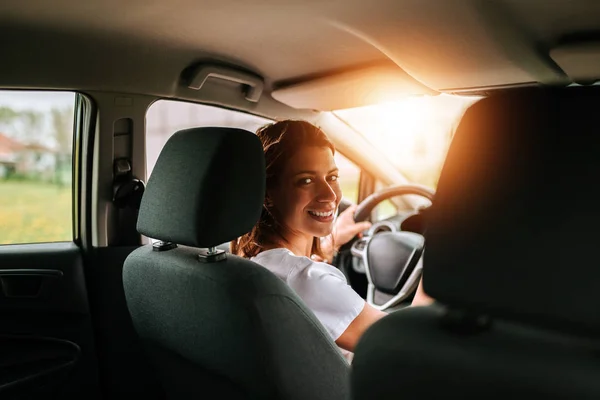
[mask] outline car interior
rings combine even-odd
[[[561,1],[471,0],[428,1],[406,0],[245,1],[223,0],[91,1],[57,0],[53,2],[3,0],[0,4],[1,57],[0,68],[0,399],[121,399],[139,395],[149,399],[208,397],[267,399],[461,398],[538,395],[550,398],[597,398],[599,394],[593,258],[596,213],[589,187],[597,173],[594,107],[600,96],[600,3],[592,0]],[[256,222],[264,201],[265,161],[255,131],[263,125],[285,119],[306,120],[321,128],[335,145],[344,196],[337,213],[356,203],[355,221],[371,221],[372,227],[342,246],[331,264],[343,272],[350,286],[372,306],[389,314],[364,333],[349,364],[300,298],[265,268],[229,253],[229,242],[249,231]],[[435,303],[425,307],[410,307],[420,280]]]
[[[394,398],[398,396],[398,382],[402,383],[402,393],[411,398],[441,398],[449,393],[459,398],[505,398],[519,395],[549,399],[598,398],[600,387],[595,378],[600,370],[596,357],[598,324],[593,286],[596,276],[594,226],[600,215],[584,196],[589,178],[600,170],[596,155],[600,147],[593,110],[600,94],[596,87],[531,88],[489,97],[473,105],[462,118],[446,160],[433,203],[427,217],[427,254],[424,266],[424,288],[438,303],[427,307],[411,307],[389,315],[366,331],[356,349],[352,372],[352,394],[355,399]],[[561,182],[568,182],[572,190],[556,191]]]

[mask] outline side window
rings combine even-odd
[[[207,105],[169,100],[158,100],[149,107],[146,116],[146,149],[147,177],[150,176],[159,155],[169,137],[179,130],[197,127],[215,126],[240,128],[255,132],[260,127],[273,121],[258,116]]]
[[[360,179],[360,171],[359,167],[347,158],[338,152],[334,155],[335,162],[339,170],[339,179],[340,187],[342,191],[343,197],[349,200],[353,203],[357,203]]]
[[[0,245],[69,241],[73,240],[72,173],[72,153],[75,93],[67,92],[0,90]]]

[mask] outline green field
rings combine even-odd
[[[0,181],[0,244],[31,243],[66,241],[72,241],[71,189],[70,185],[63,187],[47,183],[35,182]]]

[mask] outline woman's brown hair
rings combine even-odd
[[[285,120],[266,125],[258,129],[256,133],[262,144],[265,156],[266,172],[266,187],[267,193],[278,184],[279,175],[285,166],[285,162],[291,158],[300,147],[307,146],[329,147],[335,155],[335,147],[322,130],[306,121],[294,120]],[[277,219],[277,213],[266,193],[260,219],[250,232],[231,242],[230,247],[231,253],[248,258],[254,257],[268,246],[285,241],[281,233],[283,227]],[[320,238],[314,237],[311,254],[324,258],[320,245]]]

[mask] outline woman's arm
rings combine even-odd
[[[411,305],[414,306],[426,306],[432,304],[434,301],[434,299],[430,297],[426,294],[425,293],[423,289],[423,278],[421,277],[419,284]]]
[[[365,304],[364,308],[348,327],[336,341],[337,346],[349,351],[353,351],[356,344],[364,332],[374,323],[388,314],[386,312],[378,310],[366,303]],[[423,290],[422,278],[413,299],[411,306],[427,306],[434,302],[434,299],[425,294]]]
[[[358,341],[364,332],[374,323],[388,314],[385,312],[378,310],[366,303],[365,304],[363,309],[359,314],[350,324],[340,337],[335,341],[338,346],[349,351],[353,351]]]

